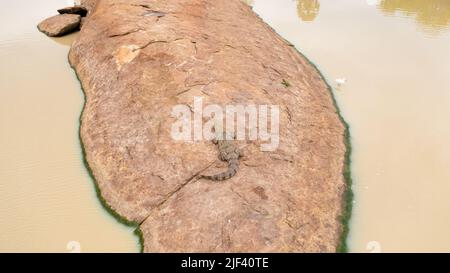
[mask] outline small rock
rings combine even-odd
[[[81,19],[80,15],[76,14],[59,14],[61,15],[56,15],[48,18],[43,21],[38,25],[38,29],[42,32],[51,37],[60,36],[70,33],[78,29]]]
[[[85,17],[86,16],[88,11],[87,10],[85,7],[81,6],[70,6],[72,7],[67,7],[60,9],[58,9],[58,13],[63,14],[77,14],[81,16],[81,17]]]

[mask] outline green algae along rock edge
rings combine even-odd
[[[339,115],[328,85],[315,67],[269,27],[241,0],[181,0],[173,1],[144,0],[138,1],[90,0],[81,2],[89,11],[80,33],[70,50],[69,59],[82,85],[86,99],[81,119],[80,134],[86,161],[106,205],[122,219],[139,226],[145,252],[333,252],[345,249],[346,222],[350,211],[350,192],[348,128]],[[278,105],[280,109],[280,142],[277,150],[269,152],[260,151],[261,140],[241,142],[245,156],[236,176],[220,183],[195,178],[198,173],[217,173],[225,167],[217,158],[217,147],[209,141],[185,142],[173,140],[170,132],[175,119],[170,115],[174,105],[193,105],[195,96],[202,97],[204,105]]]

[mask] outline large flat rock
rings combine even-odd
[[[134,0],[89,0],[89,16],[70,52],[70,61],[79,76],[86,96],[86,102],[82,117],[81,136],[89,166],[108,205],[123,217],[140,224],[144,239],[144,250],[148,252],[332,252],[336,250],[343,229],[340,217],[343,213],[346,186],[344,176],[345,128],[340,119],[327,86],[316,69],[289,44],[260,19],[246,4],[238,0]],[[195,178],[198,173],[214,173],[226,166],[217,159],[217,147],[209,141],[186,142],[173,140],[170,131],[175,120],[171,115],[172,107],[179,104],[193,105],[194,96],[202,96],[204,104],[278,105],[280,109],[280,144],[275,151],[261,151],[262,140],[240,142],[245,155],[237,176],[219,183]]]

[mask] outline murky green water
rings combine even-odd
[[[350,250],[356,252],[382,251],[387,252],[407,251],[450,252],[450,134],[450,0],[254,0],[253,5],[255,11],[278,32],[292,43],[318,66],[335,88],[334,92],[343,115],[350,126],[353,146],[352,165],[355,199],[349,242]],[[338,78],[345,78],[346,82],[339,89],[334,81]]]

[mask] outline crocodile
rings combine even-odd
[[[213,175],[202,175],[201,178],[203,178],[215,181],[221,181],[229,179],[235,175],[239,169],[239,159],[242,155],[242,153],[238,147],[235,143],[234,138],[229,134],[225,133],[221,138],[217,137],[213,142],[218,146],[219,154],[219,159],[228,163],[228,169],[220,173]]]

